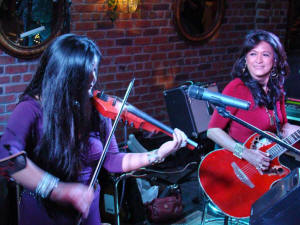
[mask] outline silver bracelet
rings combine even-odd
[[[58,186],[59,178],[56,177],[46,172],[45,173],[42,178],[39,182],[35,190],[35,193],[43,198],[45,198],[49,197],[54,188],[55,188]]]
[[[234,147],[234,151],[233,154],[237,157],[241,159],[242,159],[242,154],[245,149],[244,146],[239,143],[236,143]]]
[[[163,162],[164,160],[164,158],[160,158],[158,154],[158,149],[155,150],[147,153],[148,160],[150,165],[151,164],[154,165],[154,164]]]

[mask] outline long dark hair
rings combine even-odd
[[[81,166],[80,161],[81,155],[87,150],[88,142],[88,136],[96,119],[95,113],[90,102],[90,98],[88,93],[89,85],[89,77],[93,71],[93,65],[97,62],[96,69],[100,62],[101,54],[96,44],[86,37],[72,34],[66,34],[59,37],[52,42],[42,55],[34,78],[24,92],[23,96],[28,95],[40,98],[43,112],[43,133],[40,141],[34,152],[34,161],[42,168],[65,181],[75,181]]]
[[[275,103],[284,93],[283,86],[285,78],[289,72],[289,68],[285,51],[278,37],[273,33],[262,30],[257,30],[251,32],[247,35],[242,48],[241,53],[239,57],[234,64],[233,69],[231,74],[233,77],[237,77],[241,79],[250,90],[254,98],[256,105],[261,106],[265,106],[272,109]],[[257,46],[262,40],[268,43],[272,46],[274,53],[274,63],[272,71],[273,77],[271,74],[268,84],[269,94],[266,94],[263,90],[261,86],[257,81],[252,78],[248,70],[245,65],[246,61],[246,57],[247,53]]]

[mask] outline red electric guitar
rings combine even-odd
[[[258,134],[254,134],[245,142],[244,146],[248,148],[261,150],[269,153],[272,160],[271,162],[270,169],[261,175],[256,168],[245,160],[237,158],[231,151],[224,149],[216,150],[206,155],[200,164],[199,169],[199,178],[200,184],[208,197],[217,206],[226,214],[232,217],[243,218],[250,216],[251,208],[252,204],[261,197],[264,193],[268,191],[275,182],[289,174],[290,170],[279,162],[278,157],[286,151],[287,149],[273,142],[269,141]],[[290,145],[295,144],[300,138],[300,130],[298,130],[283,140]]]

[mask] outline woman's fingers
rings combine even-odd
[[[263,152],[259,150],[256,150],[257,154],[256,159],[257,159],[256,168],[257,168],[262,171],[267,170],[269,168],[270,164],[270,160],[271,160],[268,153]]]
[[[177,128],[175,128],[174,131],[173,135],[173,139],[177,141],[178,143],[178,145],[176,146],[181,147],[185,147],[187,143],[187,137],[185,133],[179,129]]]
[[[187,141],[187,137],[184,132],[176,128],[175,127],[173,134],[173,140],[165,142],[165,143],[161,145],[162,146],[158,149],[158,153],[160,157],[160,158],[164,158],[168,156],[170,154],[178,150],[179,148],[187,146],[186,145]]]
[[[90,206],[93,200],[93,194],[92,190],[89,190],[84,187],[76,193],[75,194],[74,203],[74,207],[80,212],[81,212],[84,218],[87,218],[89,211]]]
[[[269,166],[270,166],[270,162],[271,160],[268,153],[263,152],[259,150],[251,149],[246,149],[244,155],[246,160],[254,166],[255,166],[258,171],[262,174],[263,171],[268,170]]]
[[[51,195],[52,200],[66,204],[70,204],[81,213],[82,213],[84,218],[88,217],[89,209],[94,197],[94,194],[92,190],[88,188],[88,186],[78,183],[67,183],[59,182],[58,187],[54,189]]]

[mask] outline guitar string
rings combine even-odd
[[[244,170],[243,171],[247,176],[251,176],[258,173],[258,171],[252,164],[248,163],[240,169]],[[278,148],[278,146],[276,145],[272,147],[268,150],[268,152],[272,152],[272,148],[273,150],[274,148],[276,153],[276,148]],[[272,156],[272,153],[269,154]]]
[[[258,172],[256,168],[251,164],[250,163],[246,163],[246,165],[242,166],[241,169],[247,176],[252,176],[252,175],[257,173]],[[298,141],[300,137],[300,130],[298,130],[292,134],[284,139],[285,142],[291,145],[295,143],[296,143],[297,139]],[[276,144],[268,150],[267,151],[270,155],[272,157],[278,154],[282,151],[283,148],[280,145]],[[273,158],[274,160],[277,156]]]
[[[247,176],[251,176],[258,173],[258,171],[252,164],[248,163],[247,165],[242,168],[242,169]],[[280,146],[276,145],[272,147],[270,147],[272,148],[267,151],[272,153],[269,154],[272,156],[274,152],[275,153],[277,153],[273,155],[277,155],[280,151]],[[276,158],[275,156],[274,160]],[[272,151],[273,149],[273,152]]]
[[[299,140],[300,134],[299,135],[300,130],[298,130],[292,134],[288,137],[284,139],[285,142],[292,145],[292,144],[296,143],[297,140]],[[249,165],[244,166],[242,169],[248,177],[256,173],[257,171],[257,170],[252,168],[255,167],[249,163],[247,164]],[[276,155],[280,153],[284,148],[282,148],[280,145],[276,145],[272,147],[267,151],[270,152],[271,157]],[[276,157],[272,158],[275,159]],[[250,165],[250,170],[249,168]],[[273,154],[274,153],[276,154]]]

